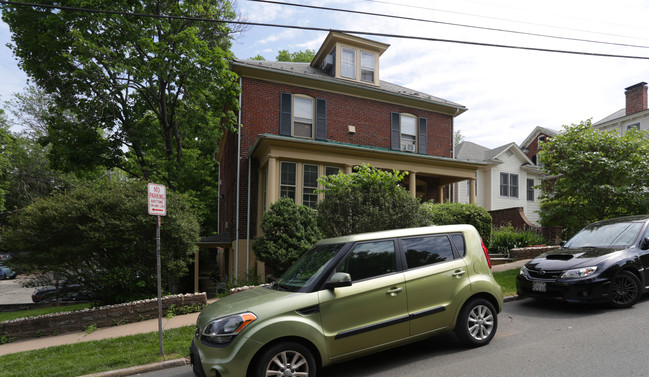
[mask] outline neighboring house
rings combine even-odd
[[[477,204],[489,211],[494,220],[494,226],[503,225],[510,223],[518,228],[527,227],[538,227],[540,217],[538,212],[540,208],[539,197],[539,190],[535,187],[541,183],[542,173],[538,166],[515,143],[511,143],[492,149],[470,142],[462,142],[456,148],[456,155],[458,159],[478,162],[486,164],[479,168],[473,181],[467,181],[456,184],[455,193],[457,202],[464,203],[469,203],[469,194],[472,184],[477,194]]]
[[[649,130],[649,110],[647,105],[648,91],[646,82],[641,82],[625,89],[626,104],[625,108],[619,110],[605,118],[592,124],[592,128],[603,131],[616,130],[622,135],[629,129],[634,128],[642,130]]]
[[[280,197],[291,197],[296,203],[314,207],[323,196],[314,192],[318,187],[317,178],[324,175],[352,172],[354,166],[365,164],[382,169],[409,171],[403,184],[413,196],[438,202],[450,200],[451,184],[475,177],[475,171],[485,163],[460,161],[453,157],[454,118],[467,110],[463,105],[380,80],[379,58],[389,45],[338,32],[330,32],[311,63],[297,63],[236,60],[231,63],[231,69],[239,75],[241,88],[239,120],[239,133],[228,133],[223,137],[217,158],[220,163],[220,206],[219,235],[203,239],[199,246],[221,249],[219,262],[222,272],[232,278],[241,278],[254,267],[259,275],[264,276],[263,264],[257,262],[252,249],[252,242],[259,234],[259,224],[263,212]]]
[[[547,141],[554,136],[558,134],[558,131],[542,127],[536,127],[520,145],[521,150],[523,151],[533,164],[541,168],[543,167],[543,163],[540,160],[538,154],[542,147],[542,143]]]

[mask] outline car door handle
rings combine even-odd
[[[454,277],[459,278],[463,276],[466,272],[467,271],[461,270],[457,270],[451,275]]]
[[[395,296],[403,290],[403,288],[399,287],[395,287],[397,288],[393,288],[387,291],[386,294],[387,294],[394,297]]]

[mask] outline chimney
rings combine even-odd
[[[626,103],[626,115],[628,115],[642,111],[647,109],[647,95],[648,97],[647,82],[641,82],[625,89]]]

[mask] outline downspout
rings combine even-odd
[[[251,213],[250,206],[251,200],[250,202],[251,182],[251,158],[249,154],[248,159],[248,177],[247,210],[247,227],[246,250],[246,279],[250,279],[248,273],[250,269],[249,267],[250,261],[250,227]]]
[[[451,122],[452,134],[452,158],[456,160],[455,137],[455,126],[454,121],[460,110],[461,109],[457,108],[455,113],[452,118]],[[451,202],[457,202],[459,198],[456,197],[456,192],[455,188],[457,184],[457,182],[454,183],[450,185],[449,194],[450,199],[451,197]]]
[[[239,224],[240,202],[240,171],[241,149],[241,111],[242,89],[242,78],[240,77],[239,81],[240,87],[239,100],[238,123],[237,155],[237,183],[236,206],[236,213],[235,230],[236,234],[235,239],[235,281],[238,280],[238,267],[239,245]]]

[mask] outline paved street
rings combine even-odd
[[[15,279],[0,280],[0,305],[5,304],[15,304],[32,303],[31,295],[35,288],[24,288],[19,284],[26,280],[25,276],[18,275]]]
[[[626,310],[612,310],[599,306],[581,306],[540,302],[528,299],[506,303],[504,312],[499,315],[500,325],[496,336],[489,346],[476,349],[467,349],[461,346],[452,335],[443,335],[418,343],[326,368],[322,370],[321,377],[378,377],[407,376],[411,377],[450,376],[509,376],[554,377],[569,376],[574,377],[598,375],[603,376],[649,376],[649,360],[646,355],[649,344],[649,328],[646,324],[649,313],[649,296],[645,296],[634,308]],[[192,377],[191,366],[186,366],[143,375],[150,377]]]

